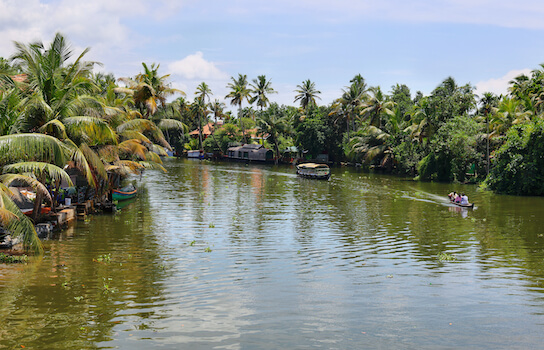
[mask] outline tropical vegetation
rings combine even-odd
[[[226,104],[213,96],[213,92],[205,81],[198,86],[191,101],[184,92],[171,87],[168,74],[159,74],[160,64],[142,63],[142,71],[131,77],[120,77],[95,71],[99,63],[84,60],[89,47],[77,55],[62,34],[57,34],[49,45],[38,42],[28,44],[15,42],[15,55],[0,59],[0,223],[11,233],[22,238],[27,249],[42,250],[33,225],[38,219],[39,208],[44,201],[55,205],[55,194],[61,183],[71,184],[67,169],[76,169],[98,196],[112,189],[112,178],[151,169],[163,169],[160,157],[170,151],[180,154],[188,148],[225,155],[229,146],[245,143],[260,143],[274,151],[276,162],[296,156],[306,159],[327,159],[332,163],[358,165],[364,168],[430,181],[471,182],[501,193],[521,195],[544,195],[544,65],[511,81],[508,94],[499,96],[488,92],[478,97],[470,84],[460,85],[451,77],[444,79],[427,97],[420,92],[412,93],[407,85],[396,84],[387,92],[379,86],[369,86],[360,73],[354,76],[330,105],[319,105],[321,93],[310,79],[304,80],[293,90],[293,106],[278,105],[271,99],[276,92],[269,77],[260,75],[250,81],[245,73],[231,77],[224,100],[237,110],[228,112]],[[35,209],[31,218],[23,214],[14,203],[10,185],[25,184],[36,191]],[[213,134],[206,138],[203,132],[204,125],[210,125]],[[188,135],[191,130],[198,130],[196,137]]]

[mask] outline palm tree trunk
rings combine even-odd
[[[33,210],[31,217],[32,220],[35,225],[36,223],[37,219],[41,213],[41,207],[44,196],[41,192],[36,190],[36,195]],[[45,181],[45,179],[44,178],[39,178],[38,181],[40,181],[43,185]]]
[[[488,114],[486,110],[486,130],[487,128],[486,133],[486,165],[487,177],[489,174],[489,133],[489,127]]]
[[[348,113],[347,124],[347,135],[348,141],[349,143],[349,139],[350,137],[349,138],[350,124],[350,120],[349,115]]]
[[[199,112],[198,114],[199,126],[199,150],[202,151],[203,149],[202,131],[201,117]]]
[[[221,148],[220,144],[218,142],[215,138],[214,134],[215,128],[213,128],[210,135],[216,144],[217,148],[221,151],[220,152],[222,156],[224,154],[222,149]]]
[[[247,144],[246,134],[244,124],[242,118],[242,107],[241,102],[239,106],[239,111],[238,116],[242,131],[243,135],[243,142]]]

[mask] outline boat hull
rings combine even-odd
[[[453,201],[450,200],[451,203],[457,206],[467,208],[472,208],[474,207],[474,203],[466,204],[457,203]]]
[[[327,180],[330,178],[330,174],[323,175],[313,174],[304,174],[297,171],[297,175],[301,177],[306,178],[320,180]]]
[[[297,175],[305,178],[321,180],[328,180],[330,177],[330,169],[327,165],[323,164],[309,163],[303,163],[298,165],[297,166],[297,172],[296,170]]]
[[[137,190],[129,191],[131,192],[126,192],[118,190],[113,190],[112,193],[112,200],[121,201],[130,199],[135,197],[137,193]]]

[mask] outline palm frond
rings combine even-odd
[[[127,154],[134,155],[143,160],[147,159],[146,158],[146,156],[147,148],[143,145],[141,143],[141,141],[133,139],[121,142],[118,146],[119,150]]]
[[[59,120],[57,119],[53,119],[45,124],[41,127],[39,129],[40,132],[48,134],[56,137],[60,139],[66,139],[67,137],[65,125]]]
[[[67,127],[69,136],[75,135],[78,139],[84,136],[92,142],[97,142],[102,144],[109,143],[117,144],[117,138],[115,133],[104,120],[99,118],[86,116],[79,116],[75,117],[64,118],[64,123]]]
[[[37,180],[29,176],[21,174],[2,174],[0,177],[0,182],[8,188],[13,182],[24,183],[33,188],[37,193],[41,193],[51,204],[52,200],[50,193],[44,184]],[[11,196],[13,194],[7,193]]]
[[[79,147],[86,159],[88,164],[92,167],[98,176],[103,179],[107,179],[107,175],[106,171],[104,167],[104,163],[97,153],[86,144],[83,144]]]
[[[43,253],[43,247],[38,237],[33,224],[29,218],[21,212],[21,211],[17,206],[5,192],[0,191],[0,197],[2,198],[3,208],[8,211],[14,214],[17,218],[11,218],[6,221],[2,221],[2,225],[10,232],[13,237],[16,237],[21,239],[25,248],[33,251],[38,254]]]
[[[160,156],[168,156],[168,154],[164,148],[164,147],[155,144],[151,144],[150,149],[153,152],[159,155]]]
[[[101,159],[106,163],[110,163],[115,161],[119,159],[119,150],[117,146],[103,146],[105,147],[100,147],[98,150],[98,154]]]
[[[2,136],[0,136],[0,164],[21,161],[28,161],[33,160],[53,163],[55,164],[64,165],[69,154],[69,150],[61,141],[54,137],[48,135],[31,133],[24,133]]]
[[[170,130],[174,129],[175,130],[179,130],[183,132],[188,132],[188,126],[180,121],[175,119],[171,119],[165,118],[160,121],[158,127],[162,130]]]
[[[147,119],[144,119],[140,118],[138,119],[133,119],[126,122],[117,127],[117,131],[118,133],[122,133],[127,130],[134,130],[142,132],[148,131],[152,131],[157,128],[155,124],[151,121]]]
[[[139,161],[141,162],[138,162],[143,168],[153,170],[160,170],[166,173],[167,171],[162,165],[154,162],[143,161]]]
[[[15,163],[4,166],[3,169],[4,173],[30,173],[34,174],[39,178],[48,178],[54,181],[64,181],[72,186],[74,185],[71,180],[69,175],[61,168],[53,164],[42,162],[18,162],[20,163]]]
[[[143,134],[139,131],[135,130],[125,130],[127,131],[123,131],[120,135],[121,137],[127,140],[131,139],[135,139],[140,141],[146,144],[151,144],[152,142]]]
[[[152,121],[145,119],[133,119],[124,123],[117,127],[117,132],[122,133],[127,130],[135,130],[141,132],[141,133],[148,132],[153,138],[156,141],[164,147],[171,151],[172,149],[164,137],[162,132]]]
[[[162,161],[160,157],[157,153],[151,152],[147,152],[146,155],[146,160],[152,162],[159,163],[157,164],[162,164]]]
[[[114,164],[109,164],[105,166],[106,171],[124,176],[125,176],[131,173],[134,174],[139,174],[145,167],[138,162],[126,160],[115,161]]]

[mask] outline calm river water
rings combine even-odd
[[[169,159],[164,162],[169,173],[149,172],[142,179],[133,178],[140,191],[139,197],[114,215],[96,215],[64,232],[58,239],[45,242],[46,255],[26,265],[0,265],[0,348],[53,349],[387,349],[397,348],[410,349],[529,349],[544,348],[544,198],[499,196],[477,191],[477,187],[416,182],[344,168],[335,168],[329,182],[296,178],[293,167]],[[451,190],[465,191],[477,206],[473,211],[450,206],[445,196]]]

